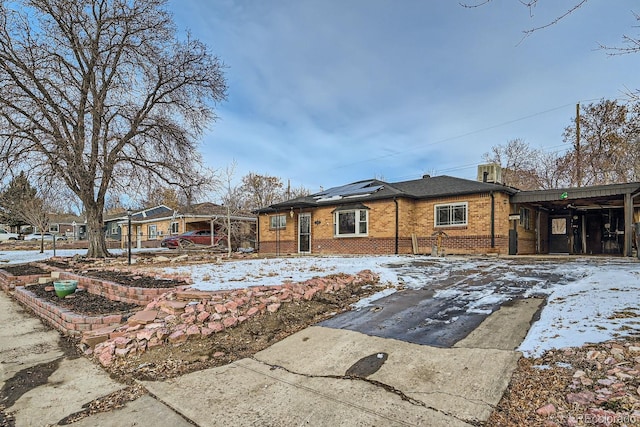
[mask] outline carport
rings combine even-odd
[[[640,183],[629,183],[598,186],[532,191],[521,191],[511,197],[512,208],[516,214],[527,208],[533,214],[531,219],[535,221],[534,231],[535,235],[535,254],[599,254],[633,256],[634,240],[634,223],[640,222]],[[514,219],[511,237],[517,248],[510,248],[510,252],[521,253],[518,249],[523,240],[518,236],[518,228]]]

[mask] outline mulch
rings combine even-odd
[[[82,315],[105,315],[129,312],[139,307],[138,305],[110,300],[102,296],[93,294],[86,291],[80,290],[73,294],[64,298],[58,297],[54,290],[47,290],[49,285],[43,284],[29,285],[29,290],[37,296],[54,304]],[[46,261],[47,265],[86,276],[105,280],[129,287],[165,289],[169,290],[178,286],[188,285],[186,281],[159,278],[122,271],[110,270],[93,270],[73,268],[70,264],[59,261]],[[2,269],[15,276],[40,275],[44,276],[50,274],[49,270],[43,268],[36,264],[3,265]]]
[[[46,290],[52,285],[42,284],[35,284],[26,288],[40,298],[53,303],[57,306],[65,308],[78,314],[94,316],[101,315],[117,314],[130,312],[140,307],[136,304],[126,303],[119,301],[112,301],[102,296],[93,294],[83,290],[78,290],[75,293],[63,298],[58,297],[54,290]]]
[[[86,270],[81,272],[80,272],[83,276],[107,280],[113,282],[129,287],[148,288],[173,288],[179,286],[189,286],[187,282],[181,280],[165,279],[119,271],[107,270]]]
[[[18,264],[16,265],[10,265],[2,266],[2,269],[8,273],[14,276],[44,275],[50,274],[50,271],[42,268],[36,265],[30,264]]]

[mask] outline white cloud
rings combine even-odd
[[[180,28],[190,28],[195,36],[205,41],[228,66],[229,101],[219,107],[220,120],[206,138],[208,146],[206,157],[213,167],[223,167],[236,158],[240,175],[257,170],[310,187],[337,185],[377,175],[416,178],[426,170],[450,169],[480,162],[483,153],[514,138],[522,138],[536,146],[557,146],[579,100],[619,96],[624,87],[640,87],[639,69],[640,55],[611,57],[596,49],[598,42],[614,45],[625,31],[633,32],[632,0],[621,1],[616,7],[606,4],[588,4],[555,26],[535,33],[520,44],[523,30],[546,23],[563,12],[565,6],[548,4],[535,8],[533,18],[519,2],[495,4],[468,10],[453,2],[392,1],[388,0],[322,1],[273,0],[268,2],[176,0],[170,2]],[[475,168],[470,167],[457,176],[473,177]],[[564,104],[564,108],[540,114]]]

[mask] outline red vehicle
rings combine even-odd
[[[161,246],[173,249],[180,247],[186,247],[196,245],[211,246],[212,241],[211,236],[211,230],[192,230],[179,235],[166,237],[161,242]],[[225,235],[214,235],[214,246],[227,247],[227,240]]]

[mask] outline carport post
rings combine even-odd
[[[624,196],[624,220],[625,224],[624,241],[624,256],[628,257],[632,257],[632,250],[633,216],[633,203],[631,193],[627,192]]]

